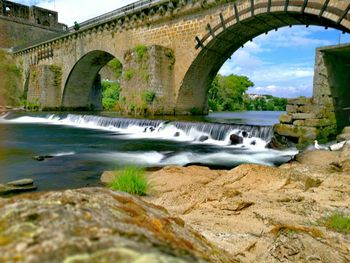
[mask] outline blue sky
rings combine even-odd
[[[314,71],[315,49],[321,46],[339,44],[339,37],[341,43],[350,43],[350,34],[342,35],[339,31],[331,29],[326,30],[321,27],[316,27],[294,26],[291,28],[280,28],[277,32],[272,31],[267,35],[262,35],[245,44],[244,48],[239,49],[221,68],[220,73],[224,75],[235,74],[248,76],[255,84],[254,88],[249,89],[248,93],[264,94],[270,94],[276,96],[285,97],[312,96],[312,87]],[[136,1],[132,0],[100,0],[98,1],[88,0],[14,0],[12,1],[29,5],[36,5],[50,9],[54,9],[59,12],[59,21],[65,23],[70,26],[76,21],[80,22],[113,10]]]

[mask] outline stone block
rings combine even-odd
[[[292,123],[293,119],[291,115],[286,114],[282,114],[279,119],[281,123]]]
[[[321,127],[330,126],[336,124],[330,119],[326,119],[322,118],[324,119],[313,119],[297,120],[292,123],[297,126],[315,127]]]
[[[337,136],[337,141],[346,141],[344,140],[350,141],[350,133],[344,133]]]
[[[287,113],[297,113],[298,111],[298,106],[296,105],[287,105],[286,108]]]
[[[317,135],[317,129],[313,127],[304,127],[292,125],[284,124],[278,124],[274,126],[274,128],[275,132],[280,135],[285,136],[300,138],[306,139],[308,140],[312,140],[316,139]]]
[[[312,119],[316,117],[314,114],[310,113],[294,113],[292,116],[293,119],[295,120],[299,120]]]
[[[350,134],[350,126],[346,127],[345,127],[342,132],[344,134]]]
[[[295,99],[290,99],[288,100],[288,104],[295,105],[299,105],[297,106],[311,104],[312,102],[312,98],[297,98]]]

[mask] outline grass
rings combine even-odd
[[[149,185],[143,170],[133,167],[129,167],[120,171],[116,171],[116,174],[114,180],[109,184],[109,188],[120,191],[128,193],[135,195],[144,196],[146,195],[149,188]]]
[[[338,212],[336,213],[334,213],[331,215],[322,219],[320,222],[320,224],[332,230],[342,233],[346,234],[350,234],[350,214],[346,215]]]

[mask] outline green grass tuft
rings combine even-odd
[[[321,223],[326,227],[335,231],[347,234],[350,234],[350,214],[348,215],[347,215],[340,213],[335,213],[323,219]]]
[[[114,180],[108,185],[112,190],[116,190],[129,193],[132,194],[141,196],[145,196],[146,195],[149,188],[149,185],[145,176],[143,170],[133,167],[128,167],[123,170],[119,171],[116,171],[116,174]]]

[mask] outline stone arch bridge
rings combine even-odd
[[[207,93],[208,87],[222,65],[234,52],[248,41],[259,35],[278,28],[295,25],[316,25],[338,29],[344,32],[350,33],[350,0],[171,0],[147,0],[136,3],[81,24],[80,29],[59,37],[14,51],[17,61],[23,68],[23,86],[28,95],[28,100],[37,101],[45,109],[85,109],[91,106],[98,108],[100,99],[97,77],[98,73],[111,59],[116,58],[123,64],[123,85],[122,97],[126,107],[138,105],[142,100],[142,93],[152,92],[155,96],[152,107],[153,111],[160,114],[186,114],[192,111],[203,113],[207,111]],[[316,79],[312,108],[332,102],[332,84],[320,83],[324,80]],[[319,51],[318,61],[323,65],[325,59],[323,51]],[[296,113],[305,112],[294,108]],[[304,106],[305,102],[295,107]]]

